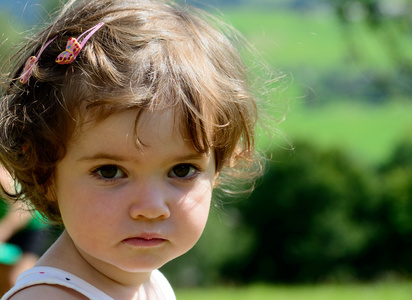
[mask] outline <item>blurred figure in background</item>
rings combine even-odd
[[[39,218],[19,204],[14,203],[0,199],[0,297],[13,286],[19,274],[32,267],[36,263],[38,259],[47,249],[56,238],[57,232],[39,220]],[[4,192],[13,192],[14,186],[13,180],[4,168],[0,166],[0,181],[4,187],[10,187]]]

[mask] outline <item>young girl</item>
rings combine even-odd
[[[215,20],[203,12],[163,1],[149,0],[85,0],[69,2],[61,11],[54,22],[32,37],[27,45],[14,59],[16,67],[12,70],[1,99],[0,163],[4,165],[16,181],[17,193],[9,196],[20,201],[27,201],[51,222],[64,224],[66,230],[33,268],[23,273],[16,284],[2,299],[175,299],[174,293],[167,281],[157,269],[169,261],[188,251],[198,240],[206,224],[213,189],[224,182],[228,174],[245,174],[254,161],[254,128],[257,116],[257,106],[251,94],[245,66],[224,28]]]

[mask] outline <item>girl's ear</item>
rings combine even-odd
[[[0,166],[0,184],[4,191],[8,194],[15,194],[16,190],[15,189],[15,183],[12,177],[8,171],[1,165]]]
[[[218,184],[218,180],[219,172],[216,172],[214,176],[214,183],[213,188],[217,188],[216,187]]]
[[[56,196],[54,182],[55,182],[54,179],[50,179],[50,182],[46,188],[45,186],[45,197],[48,201],[53,202],[57,202],[57,198]]]

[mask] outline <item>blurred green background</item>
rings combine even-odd
[[[163,271],[177,289],[178,299],[307,299],[407,299],[412,291],[409,282],[412,272],[412,161],[412,98],[412,0],[290,0],[216,0],[211,1],[186,1],[216,13],[214,7],[251,42],[274,73],[280,71],[287,76],[275,84],[276,90],[267,98],[270,115],[276,120],[286,117],[282,123],[273,122],[271,129],[275,136],[271,139],[262,134],[259,144],[269,157],[266,174],[250,197],[235,199],[218,197],[205,233],[193,250],[165,266]],[[10,52],[10,45],[24,38],[24,32],[43,19],[60,2],[51,0],[23,1],[0,0],[1,56],[2,61]]]

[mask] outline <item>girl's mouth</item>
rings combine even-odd
[[[141,248],[145,248],[156,247],[161,245],[167,241],[166,239],[156,236],[146,235],[142,235],[144,236],[139,236],[127,238],[128,239],[123,240],[123,243],[129,246],[134,247]]]

